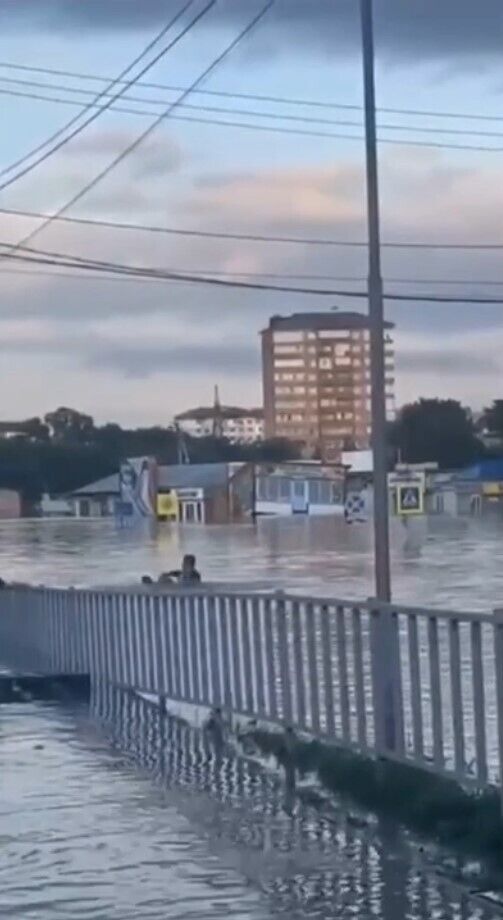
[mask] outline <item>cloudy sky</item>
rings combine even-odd
[[[362,94],[357,0],[277,0],[274,10],[204,84],[206,90],[331,104],[320,106],[197,94],[158,130],[70,212],[77,216],[190,229],[359,241],[365,239],[365,187],[360,105]],[[5,260],[0,269],[1,417],[26,417],[68,403],[103,420],[133,424],[168,423],[174,412],[209,400],[216,382],[226,403],[258,404],[261,399],[259,332],[272,314],[333,307],[365,309],[365,303],[347,298],[224,289],[181,283],[83,277]],[[383,110],[379,115],[383,239],[388,242],[503,243],[503,6],[499,0],[375,0],[378,102]],[[72,119],[103,83],[24,69],[36,67],[111,79],[129,64],[184,3],[177,0],[0,0],[0,92],[3,112],[0,170],[6,169]],[[124,149],[178,94],[173,88],[189,86],[261,7],[264,0],[219,0],[211,11],[144,79],[164,87],[135,86],[121,106],[137,113],[108,111],[41,166],[0,193],[0,207],[54,212]],[[215,240],[53,223],[33,244],[43,250],[193,272],[220,272],[282,276],[275,282],[347,290],[361,289],[366,268],[364,249]],[[424,395],[454,396],[477,408],[502,395],[503,305],[387,303],[387,317],[396,323],[398,402]],[[387,290],[399,293],[434,293],[464,298],[479,294],[503,298],[503,252],[385,248],[382,258]],[[0,214],[0,243],[13,244],[37,226],[38,221]],[[195,0],[183,23],[205,6],[206,0]]]

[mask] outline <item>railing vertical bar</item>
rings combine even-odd
[[[346,631],[345,609],[341,606],[337,606],[336,613],[337,658],[338,662],[338,677],[340,701],[341,721],[342,736],[345,741],[350,741],[350,715],[347,660]]]
[[[145,649],[147,668],[147,687],[152,693],[157,693],[159,689],[159,678],[157,666],[157,656],[156,639],[154,619],[155,615],[154,596],[150,594],[145,596]]]
[[[219,676],[221,692],[221,699],[224,706],[229,709],[235,708],[239,709],[238,673],[235,666],[234,659],[236,644],[234,640],[233,628],[236,629],[232,609],[228,604],[228,599],[222,596],[218,598],[218,617],[220,658]]]
[[[326,727],[326,732],[328,736],[335,737],[336,733],[334,697],[334,681],[332,661],[332,647],[333,649],[331,622],[331,613],[328,605],[323,605],[320,612],[321,620],[321,633],[323,648],[323,666],[325,697]]]
[[[260,605],[260,600],[256,597],[252,599],[252,626],[254,657],[257,713],[259,717],[266,715],[266,705],[264,675],[263,656],[262,621]]]
[[[244,712],[243,689],[243,680],[241,654],[242,653],[240,632],[239,627],[239,621],[236,598],[230,597],[227,603],[227,608],[230,626],[231,658],[234,680],[234,708],[240,713]],[[224,675],[224,687],[225,685],[225,673]]]
[[[141,594],[137,596],[137,603],[140,647],[139,648],[139,654],[141,665],[142,688],[148,690],[149,688],[149,667],[148,644],[148,605],[149,597]]]
[[[190,666],[189,641],[189,634],[187,620],[188,597],[181,596],[178,600],[178,608],[180,620],[180,634],[182,645],[182,659],[183,681],[183,697],[188,703],[193,699],[192,692]]]
[[[441,679],[439,654],[438,625],[437,617],[433,615],[428,617],[428,634],[430,673],[431,704],[433,736],[433,758],[435,766],[440,769],[444,769],[444,748],[442,714]]]
[[[365,698],[364,683],[363,654],[361,618],[361,612],[359,608],[355,607],[352,612],[353,645],[356,711],[357,719],[357,735],[360,746],[365,747],[367,742],[367,724]]]
[[[84,591],[80,591],[79,594],[77,608],[77,624],[78,646],[78,674],[85,674],[87,670],[86,641],[86,616],[85,609],[86,597]]]
[[[119,634],[119,645],[118,649],[119,659],[118,684],[122,686],[127,686],[128,682],[127,675],[127,632],[126,609],[126,594],[119,594],[116,599],[116,609]]]
[[[250,631],[250,627],[248,602],[245,598],[240,601],[241,627],[243,650],[244,701],[245,705],[244,709],[248,714],[254,714],[254,699]]]
[[[418,630],[418,623],[416,614],[409,614],[407,618],[408,647],[409,651],[409,671],[411,704],[414,756],[421,761],[424,757],[423,715],[422,714],[421,691],[420,662],[419,653]]]
[[[196,618],[201,671],[200,672],[200,692],[201,702],[207,706],[210,701],[208,657],[208,650],[205,606],[203,597],[198,597],[196,601]]]
[[[103,630],[104,652],[106,678],[110,682],[114,681],[115,665],[115,651],[113,638],[114,624],[114,597],[111,593],[103,596]]]
[[[295,691],[297,711],[297,718],[298,724],[301,729],[307,729],[304,667],[302,643],[302,609],[299,602],[294,601],[292,605],[292,623],[293,645],[294,673]]]
[[[47,612],[50,625],[50,650],[49,667],[50,673],[54,673],[55,669],[54,665],[55,659],[55,653],[57,638],[56,621],[54,603],[54,594],[52,590],[47,590],[46,594]],[[5,612],[2,613],[5,617]]]
[[[216,604],[216,600],[214,596],[210,596],[206,599],[209,645],[209,671],[211,679],[211,693],[212,701],[215,706],[221,706],[223,701],[221,685],[220,647],[218,637],[218,625]],[[218,614],[221,615],[219,609]]]
[[[449,623],[449,638],[450,660],[452,719],[452,723],[454,738],[455,769],[459,776],[464,776],[465,768],[465,754],[463,712],[461,681],[461,664],[459,622],[456,618],[452,618]]]
[[[391,663],[393,671],[392,693],[395,737],[394,742],[396,753],[403,756],[405,752],[404,700],[403,695],[401,665],[400,624],[400,616],[398,610],[391,611],[390,621],[391,629]]]
[[[309,688],[311,719],[311,724],[312,730],[319,735],[320,729],[320,712],[317,649],[316,612],[313,604],[310,601],[305,607],[306,634],[307,642],[307,653],[309,680]]]
[[[137,685],[138,679],[138,674],[136,654],[135,623],[135,615],[134,611],[135,597],[128,596],[126,602],[126,617],[127,627],[126,631],[127,639],[128,671],[128,686],[133,687]]]
[[[176,639],[174,617],[174,600],[173,596],[166,596],[163,598],[164,608],[164,614],[166,625],[166,631],[168,643],[168,680],[169,696],[175,700],[178,695],[178,681],[177,676],[178,670],[177,657]]]
[[[108,681],[109,677],[109,667],[108,663],[109,651],[109,644],[107,640],[107,596],[103,593],[99,593],[99,632],[100,658],[101,664],[100,673],[103,678]]]
[[[183,664],[182,643],[180,621],[180,596],[173,595],[173,630],[175,642],[175,657],[177,672],[177,695],[180,700],[185,699],[185,678]]]
[[[471,650],[473,690],[473,708],[475,743],[477,777],[483,786],[487,783],[488,775],[486,729],[486,714],[482,651],[482,640],[481,623],[472,620],[471,627]]]
[[[129,597],[125,594],[121,594],[120,601],[123,639],[122,650],[122,657],[121,680],[122,685],[126,687],[130,687],[132,682],[132,677],[131,660],[130,656],[131,652],[131,638],[129,614]]]
[[[63,673],[66,669],[68,661],[68,622],[66,602],[66,592],[62,590],[58,591],[60,610],[60,629],[61,641],[60,648],[59,673]]]
[[[276,599],[275,612],[277,628],[279,661],[282,701],[282,717],[284,722],[288,724],[292,723],[293,710],[292,709],[292,691],[289,665],[288,644],[288,616],[285,602],[280,595]]]
[[[156,651],[157,669],[159,684],[159,692],[162,696],[166,696],[169,692],[168,659],[168,645],[167,626],[163,601],[163,597],[156,596],[154,599],[154,624]]]
[[[271,598],[264,598],[264,632],[265,644],[264,642],[266,670],[268,690],[268,715],[274,722],[278,717],[278,707],[276,675],[273,623],[273,611]]]
[[[188,608],[188,625],[190,652],[192,668],[193,696],[193,702],[202,703],[201,681],[200,660],[200,649],[196,621],[196,606],[199,600],[195,596],[191,595],[187,598]]]

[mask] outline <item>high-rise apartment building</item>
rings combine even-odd
[[[299,313],[286,317],[274,316],[262,334],[265,437],[282,437],[304,443],[308,454],[319,453],[324,460],[338,460],[342,449],[366,449],[371,443],[371,425],[370,336],[368,318],[363,314],[351,312],[331,312],[327,313]],[[388,417],[393,418],[395,413],[394,390],[394,348],[391,334],[392,324],[387,324],[386,339],[386,396]]]

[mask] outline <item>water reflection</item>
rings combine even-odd
[[[285,795],[284,785],[277,773],[256,762],[238,757],[232,749],[215,752],[204,733],[164,713],[157,705],[106,685],[94,689],[93,712],[104,727],[113,746],[151,775],[160,786],[172,790],[179,808],[208,839],[209,845],[233,853],[234,866],[270,898],[271,915],[308,918],[358,917],[362,920],[378,917],[388,920],[425,920],[434,916],[439,920],[469,917],[487,920],[494,915],[433,874],[423,856],[394,828],[367,825],[329,802],[313,804],[312,794],[301,790],[295,800]]]
[[[256,525],[210,527],[161,525],[153,535],[145,528],[118,528],[113,521],[44,520],[0,521],[0,575],[7,579],[59,585],[121,584],[139,580],[143,573],[157,574],[177,566],[184,552],[195,552],[205,578],[215,581],[259,582],[270,586],[309,593],[365,598],[373,594],[372,531],[370,525],[346,525],[340,518],[293,518],[259,520]],[[503,524],[496,520],[425,518],[407,524],[407,531],[397,519],[392,521],[392,564],[395,597],[405,602],[485,610],[501,605],[503,594]]]

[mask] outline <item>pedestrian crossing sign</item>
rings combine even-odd
[[[397,486],[397,509],[399,514],[405,515],[424,514],[424,489],[422,483],[402,483]]]

